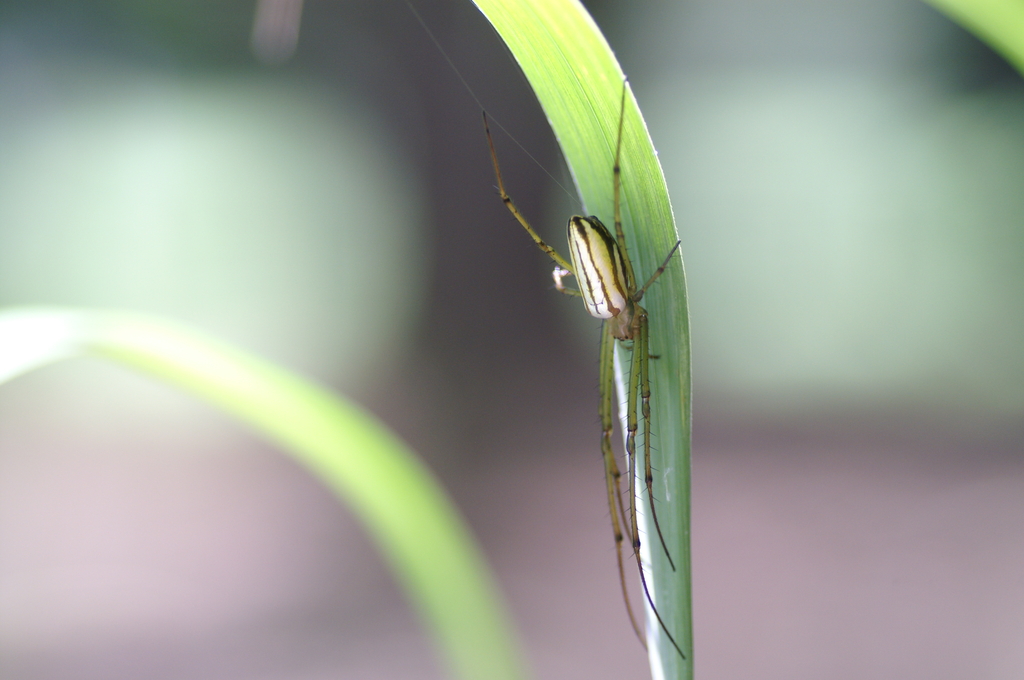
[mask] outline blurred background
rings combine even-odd
[[[701,0],[639,3],[588,1],[628,74],[665,168],[683,243],[694,332],[694,559],[697,673],[703,678],[1020,678],[1024,670],[1024,93],[1020,76],[972,36],[917,0]],[[495,193],[477,105],[402,0],[306,1],[4,0],[0,5],[0,304],[71,304],[135,309],[172,316],[248,348],[355,397],[397,430],[440,476],[475,530],[497,572],[538,678],[644,678],[648,671],[618,594],[598,446],[595,321],[550,288],[549,265],[506,213]],[[0,388],[0,674],[7,680],[439,678],[444,676],[416,619],[352,517],[295,464],[204,404],[108,364],[83,360],[49,367]],[[576,203],[549,130],[522,76],[485,20],[468,1],[412,0],[482,103],[553,178],[504,135],[497,140],[509,189],[522,209],[556,244]]]

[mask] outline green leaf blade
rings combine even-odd
[[[169,322],[142,315],[55,309],[25,309],[0,312],[0,382],[57,360],[88,354],[103,356],[189,390],[252,427],[305,465],[354,510],[380,549],[426,623],[456,677],[475,680],[518,680],[524,677],[513,631],[488,568],[465,524],[430,473],[401,442],[368,413],[313,384],[245,352]]]
[[[613,197],[612,172],[624,76],[604,38],[580,3],[569,0],[475,0],[512,52],[534,90],[553,129],[588,212],[613,225]],[[665,497],[659,499],[659,519],[678,569],[674,573],[658,550],[651,550],[653,580],[659,611],[688,657],[684,662],[655,625],[649,626],[652,672],[655,678],[692,678],[692,608],[690,544],[690,350],[685,278],[681,262],[677,257],[643,300],[651,319],[651,352],[661,357],[651,363],[654,452],[651,459],[656,470],[655,490],[664,489]],[[653,274],[678,239],[664,176],[631,91],[627,97],[622,146],[622,219],[630,254],[639,282]]]
[[[931,4],[974,33],[1006,58],[1020,73],[1024,75],[1024,4],[1018,0],[926,0]]]

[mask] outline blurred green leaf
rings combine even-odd
[[[1024,3],[1019,0],[926,0],[945,13],[986,42],[994,49],[1000,53],[1024,75]]]
[[[613,223],[613,162],[624,76],[601,32],[580,4],[571,0],[475,0],[517,59],[546,113],[587,209],[609,225]],[[692,660],[692,611],[689,534],[690,465],[690,347],[684,271],[678,258],[643,299],[651,320],[651,352],[661,357],[651,362],[653,434],[658,440],[651,460],[656,472],[655,490],[662,490],[658,517],[679,571],[673,572],[659,549],[643,553],[652,565],[654,590],[659,610],[687,657]],[[678,239],[664,177],[643,120],[630,92],[627,102],[622,154],[622,216],[631,259],[640,282],[648,279]],[[654,678],[692,678],[692,663],[682,660],[657,626],[647,623]]]
[[[381,550],[427,624],[457,677],[476,680],[515,679],[523,677],[514,635],[489,570],[469,531],[433,476],[398,439],[370,415],[328,391],[242,351],[158,318],[124,313],[24,307],[0,313],[0,382],[57,360],[88,354],[106,357],[189,390],[236,417],[285,450],[316,475],[353,509]]]

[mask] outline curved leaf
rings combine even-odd
[[[101,355],[182,387],[235,416],[303,463],[355,511],[384,555],[427,624],[457,677],[478,680],[523,678],[514,636],[489,570],[467,527],[432,475],[399,440],[369,414],[324,389],[238,349],[158,318],[124,313],[27,308],[0,312],[0,382],[53,361],[84,354]]]
[[[582,6],[572,0],[475,0],[512,52],[534,90],[551,125],[588,211],[610,226],[613,221],[613,194],[612,171],[624,75],[602,35]],[[678,257],[643,299],[651,320],[651,350],[661,358],[651,362],[653,429],[657,450],[651,455],[657,478],[655,488],[665,490],[659,506],[659,520],[679,571],[672,571],[660,550],[645,551],[644,558],[652,564],[654,590],[659,610],[688,657],[684,662],[648,617],[648,635],[653,677],[692,678],[692,608],[689,535],[690,460],[690,346],[684,270]],[[663,173],[642,118],[631,93],[627,101],[622,153],[622,216],[631,259],[639,281],[645,281],[661,263],[678,239]]]
[[[987,42],[994,49],[1000,53],[1024,75],[1024,4],[1018,0],[926,0]]]

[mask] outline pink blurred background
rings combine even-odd
[[[1019,75],[970,36],[918,2],[759,3],[737,0],[636,7],[611,1],[589,4],[631,77],[673,192],[690,284],[694,332],[695,413],[693,538],[697,674],[703,679],[1018,678],[1024,673],[1024,334],[1023,91]],[[546,265],[495,197],[477,107],[402,2],[305,3],[295,55],[286,61],[287,30],[252,54],[253,3],[108,2],[7,2],[0,15],[0,303],[114,305],[170,315],[237,342],[354,396],[394,428],[435,470],[477,534],[496,571],[538,678],[644,678],[649,674],[618,594],[596,432],[596,328],[574,303],[551,292]],[[351,514],[287,458],[192,399],[101,362],[81,361],[45,369],[0,387],[0,674],[7,680],[439,678],[444,675],[419,623]],[[559,168],[556,148],[529,90],[492,32],[469,3],[415,3],[484,104],[546,168]],[[507,139],[500,139],[507,184],[522,208],[555,239],[574,204]]]

